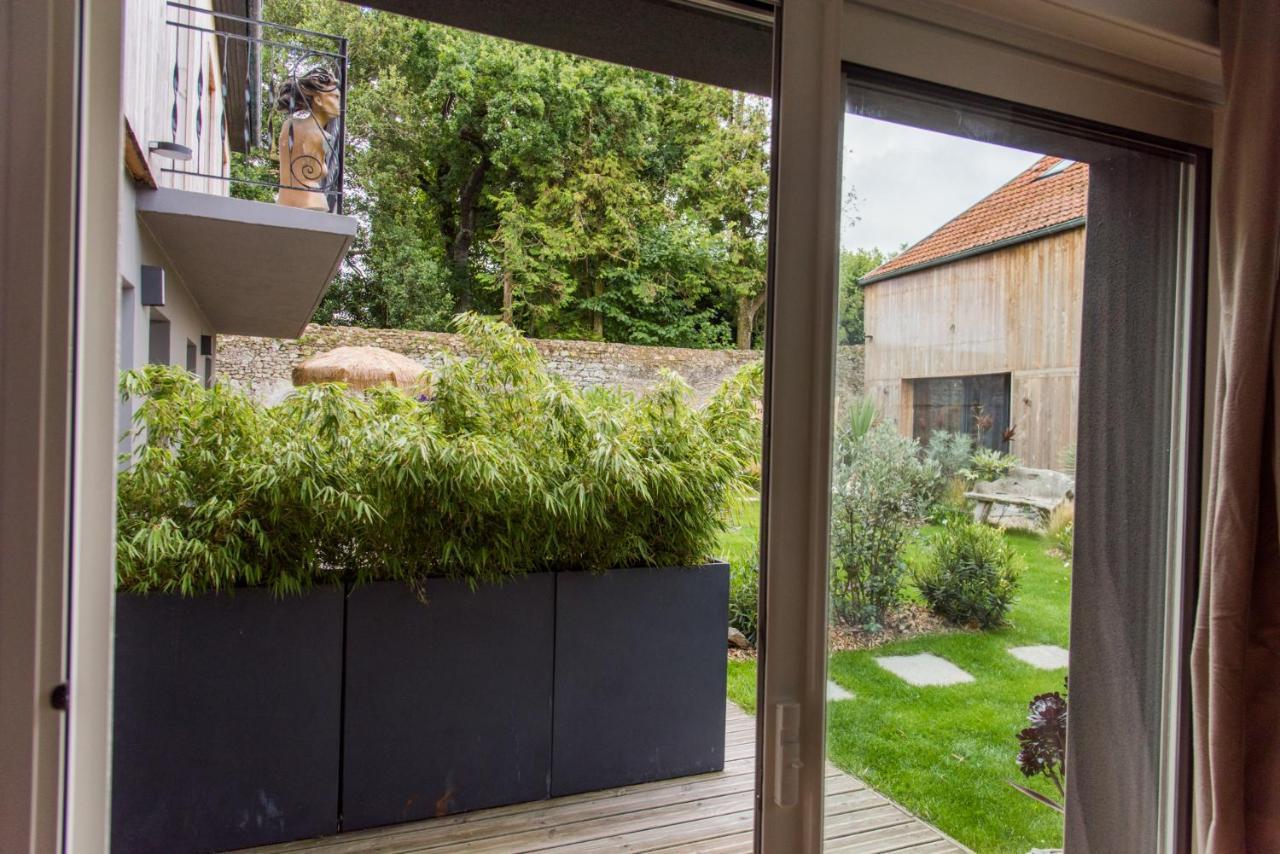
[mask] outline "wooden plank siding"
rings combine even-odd
[[[210,30],[214,29],[214,17],[208,13],[168,7],[165,0],[127,0],[125,35],[122,100],[125,120],[142,150],[155,181],[160,186],[218,195],[229,195],[229,181],[165,172],[166,167],[228,176],[230,172],[230,147],[222,135],[223,109],[220,43],[216,36],[169,25],[170,20]],[[193,149],[192,160],[183,163],[148,154],[148,145],[154,141],[177,142]],[[178,68],[178,124],[176,138],[172,127],[175,55]],[[211,0],[183,0],[184,4],[211,10]],[[196,134],[197,104],[200,109],[201,135]]]
[[[503,807],[423,821],[256,849],[259,854],[358,854],[407,854],[411,852],[612,852],[616,851],[721,852],[744,854],[753,850],[756,721],[730,702],[726,716],[726,763],[723,771]],[[825,850],[845,852],[902,852],[906,854],[962,854],[969,850],[847,774],[828,764],[825,781]]]
[[[1010,421],[1017,429],[1010,448],[1027,466],[1057,469],[1062,451],[1076,442],[1079,353],[1085,243],[1084,226],[873,283],[865,287],[865,372],[867,393],[873,396],[883,417],[896,423],[904,435],[912,435],[910,381],[923,378],[1005,373],[1011,374]]]

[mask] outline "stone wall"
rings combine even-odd
[[[223,335],[217,338],[217,371],[219,380],[248,391],[263,402],[276,403],[290,391],[292,368],[304,359],[339,346],[377,346],[412,357],[428,368],[437,366],[444,355],[462,352],[461,338],[454,334],[399,330],[312,325],[296,340]],[[742,366],[762,359],[762,351],[714,350],[638,346],[590,341],[531,340],[552,371],[580,388],[614,385],[639,393],[657,383],[663,369],[675,372],[691,385],[698,403],[704,402],[724,380]],[[863,376],[862,347],[840,347],[838,352],[840,397],[844,400],[861,393]]]

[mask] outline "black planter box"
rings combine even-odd
[[[341,702],[343,591],[334,586],[279,600],[260,588],[194,596],[117,594],[116,615],[111,849],[116,852],[208,852],[336,833]]]
[[[723,768],[728,566],[719,562],[698,567],[534,574],[473,590],[463,581],[429,581],[424,604],[406,584],[382,581],[345,592],[335,586],[280,600],[261,590],[193,597],[117,595],[112,851],[181,854],[255,846],[711,771]]]
[[[692,568],[620,569],[601,574],[558,572],[552,780],[552,797],[723,769],[724,757],[729,565],[717,563]]]
[[[342,827],[345,831],[548,798],[551,755],[555,574],[543,573],[471,590],[465,582],[436,580],[426,583],[426,605],[403,583],[377,583],[353,589],[348,603]]]

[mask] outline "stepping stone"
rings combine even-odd
[[[854,699],[854,695],[832,680],[827,680],[827,687],[826,698],[828,702],[842,701]]]
[[[1055,645],[1034,645],[1029,646],[1009,648],[1008,652],[1018,659],[1039,669],[1048,670],[1054,670],[1068,667],[1068,650]]]
[[[886,656],[875,659],[880,666],[913,685],[924,686],[950,685],[975,681],[974,677],[945,659],[929,653],[907,656]]]

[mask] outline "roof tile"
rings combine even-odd
[[[1040,177],[1063,159],[1047,155],[993,192],[921,240],[863,277],[868,282],[890,274],[903,272],[915,267],[1084,217],[1087,203],[1088,167],[1085,163],[1071,163],[1056,174]]]

